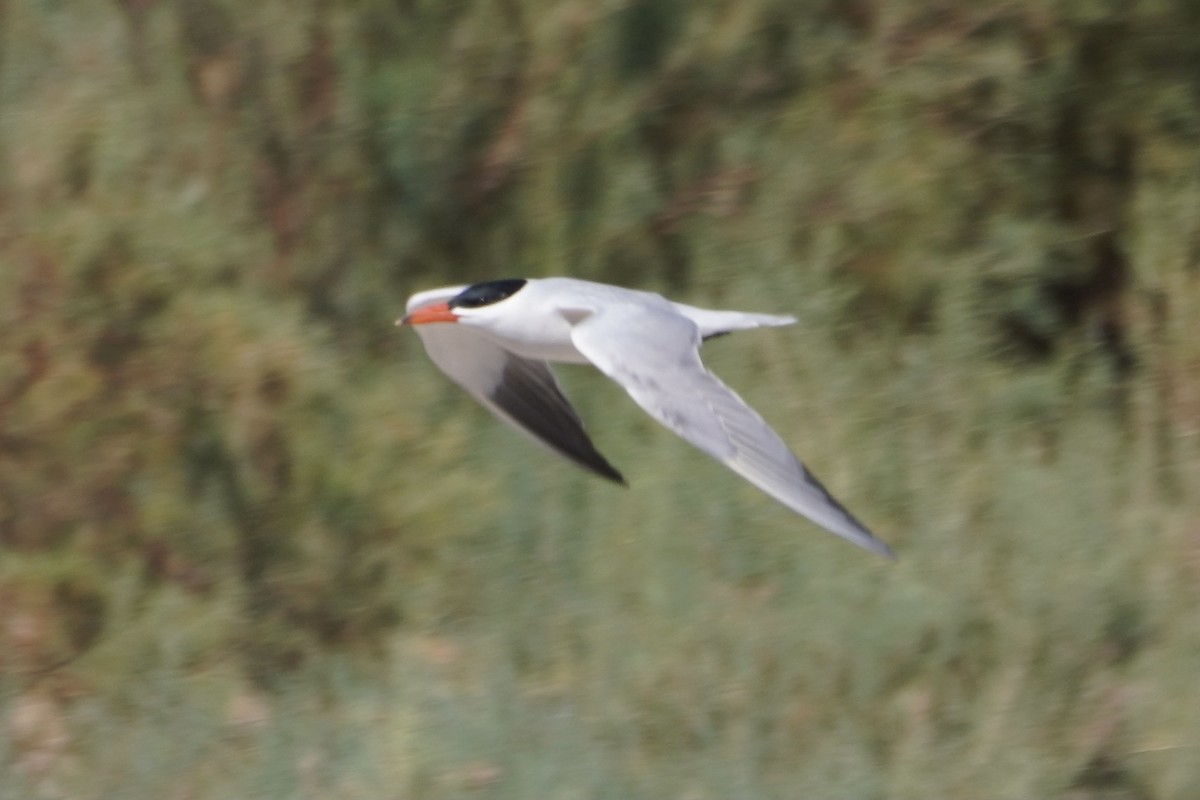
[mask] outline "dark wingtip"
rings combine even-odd
[[[894,551],[886,544],[879,540],[875,540],[877,545],[873,550],[888,560],[894,563],[894,562],[898,561],[898,557]]]
[[[621,473],[613,467],[597,453],[595,453],[599,460],[595,462],[591,461],[587,462],[579,462],[597,475],[628,489],[628,483]]]
[[[879,555],[892,562],[896,562],[899,558],[889,545],[872,534],[858,523],[861,530],[854,535],[840,534],[850,542]]]

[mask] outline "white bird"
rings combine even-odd
[[[622,485],[626,481],[595,448],[574,409],[563,394],[548,363],[590,363],[619,384],[656,421],[718,460],[787,507],[849,541],[890,558],[894,554],[831,495],[757,413],[702,365],[698,349],[703,340],[736,330],[793,324],[795,317],[702,309],[673,302],[657,294],[569,278],[499,280],[423,291],[408,299],[405,316],[396,324],[413,326],[435,364],[496,416],[581,466]]]

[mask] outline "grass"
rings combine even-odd
[[[369,669],[330,655],[258,694],[229,663],[207,664],[173,620],[180,607],[138,611],[149,653],[119,668],[98,647],[71,671],[86,683],[92,673],[137,676],[135,684],[59,689],[47,703],[71,733],[49,776],[26,786],[16,769],[4,781],[11,796],[161,796],[650,797],[933,796],[956,797],[1186,797],[1195,779],[1194,736],[1200,720],[1187,702],[1196,639],[1194,534],[1186,500],[1163,496],[1150,442],[1113,427],[1110,410],[1059,397],[1056,423],[991,422],[1005,391],[1037,398],[1051,389],[993,369],[972,395],[949,395],[897,368],[880,393],[905,411],[882,422],[834,412],[862,387],[851,380],[814,384],[804,393],[814,415],[785,414],[790,375],[764,376],[746,391],[797,441],[804,426],[786,419],[822,419],[806,448],[835,466],[844,460],[858,480],[829,477],[857,507],[904,524],[878,526],[902,554],[895,565],[872,559],[779,510],[696,454],[649,428],[622,398],[589,398],[597,435],[631,477],[625,491],[559,469],[550,457],[463,408],[479,448],[461,468],[501,477],[501,487],[470,487],[430,518],[466,533],[439,553],[424,586],[408,587],[412,620]],[[768,332],[725,341],[723,350],[745,349],[750,373],[758,339],[787,338],[792,332]],[[46,689],[8,679],[9,712]],[[1197,460],[1166,464],[1183,486],[1195,478]],[[617,393],[597,379],[580,375],[571,389]],[[711,358],[736,383],[737,366],[715,351]],[[402,369],[416,375],[430,370],[414,352]],[[262,720],[241,720],[238,708],[261,706]],[[39,751],[18,738],[16,764]],[[855,492],[891,499],[881,512]]]

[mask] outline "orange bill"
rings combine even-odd
[[[445,322],[456,322],[458,318],[447,303],[439,303],[417,309],[397,322],[398,325],[414,325]]]

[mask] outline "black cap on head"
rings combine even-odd
[[[471,285],[449,301],[448,305],[452,308],[477,308],[493,304],[511,296],[518,291],[527,283],[526,279],[504,279],[475,284]]]

